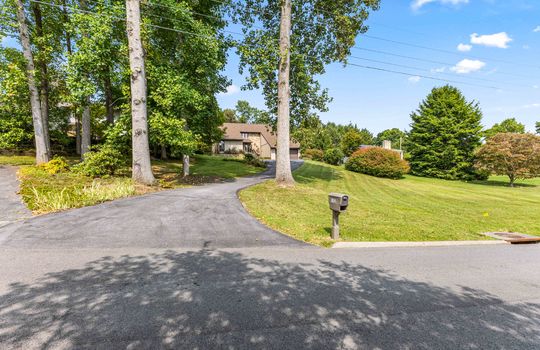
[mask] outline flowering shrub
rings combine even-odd
[[[359,150],[353,153],[346,162],[345,167],[347,170],[374,176],[388,178],[396,179],[400,178],[410,170],[407,161],[401,160],[399,154],[393,151],[377,147],[372,147]]]

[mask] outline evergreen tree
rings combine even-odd
[[[420,105],[417,111],[411,114],[412,122],[408,142],[408,150],[411,156],[410,160],[411,172],[415,175],[448,179],[466,179],[476,176],[473,166],[475,149],[480,145],[481,137],[481,123],[482,114],[477,101],[468,102],[458,89],[449,85],[438,88],[434,88],[424,101]]]

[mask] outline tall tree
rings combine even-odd
[[[375,137],[374,143],[379,146],[382,146],[383,141],[387,140],[391,141],[393,148],[397,148],[401,146],[403,150],[403,144],[406,138],[406,133],[397,128],[391,128],[393,129],[388,129],[381,132]]]
[[[44,33],[42,11],[39,3],[33,2],[32,1],[31,6],[34,17],[36,37],[37,37],[36,44],[39,53],[37,63],[40,73],[40,88],[39,86],[40,94],[41,112],[43,123],[43,131],[49,157],[51,157],[49,129],[49,78],[45,48],[45,37]]]
[[[310,117],[314,110],[327,111],[326,105],[330,99],[326,90],[322,90],[315,77],[325,73],[325,65],[337,61],[345,62],[358,34],[366,32],[368,28],[364,24],[371,10],[378,10],[380,0],[341,0],[333,1],[311,0],[292,2],[288,0],[247,0],[233,4],[233,20],[242,24],[245,37],[238,45],[238,52],[240,56],[240,72],[249,71],[246,88],[262,88],[265,96],[267,107],[271,114],[277,117],[278,148],[276,180],[281,184],[288,185],[293,183],[290,171],[288,141],[290,126],[298,127],[303,119]],[[262,25],[264,30],[255,27],[256,23]]]
[[[155,180],[151,167],[148,134],[147,109],[147,99],[145,65],[143,47],[141,38],[140,15],[140,0],[126,0],[126,21],[129,51],[129,57],[131,73],[131,103],[132,125],[132,176],[135,181],[148,185],[153,184]]]
[[[537,135],[538,134],[540,134],[540,122],[536,122],[535,127]]]
[[[499,133],[525,133],[525,125],[519,122],[514,118],[508,118],[499,123],[494,124],[491,128],[484,131],[485,138],[489,138]]]
[[[50,161],[49,152],[47,145],[46,136],[44,129],[44,123],[41,111],[41,105],[39,93],[35,79],[35,66],[31,46],[24,5],[22,0],[17,0],[17,16],[19,27],[19,32],[20,42],[26,62],[26,70],[28,85],[30,92],[30,101],[31,105],[35,139],[36,151],[36,163],[39,164]]]
[[[412,122],[408,140],[408,150],[410,154],[410,164],[412,173],[421,176],[449,179],[466,179],[476,176],[473,165],[475,149],[480,145],[481,135],[481,123],[482,113],[477,102],[468,102],[458,89],[449,85],[433,89],[416,111],[411,114]]]

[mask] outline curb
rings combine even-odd
[[[337,248],[335,249],[346,248],[380,248],[403,247],[430,247],[453,246],[487,245],[496,245],[509,244],[504,241],[495,241],[487,240],[485,241],[438,241],[416,242],[338,242],[333,244],[331,248]]]

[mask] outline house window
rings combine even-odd
[[[244,153],[252,153],[252,147],[251,143],[244,143],[243,145],[243,149]]]
[[[224,141],[220,141],[218,145],[218,151],[219,153],[223,153],[225,150],[225,143]]]
[[[249,133],[245,132],[242,132],[241,135],[242,139],[248,139],[249,137]]]

